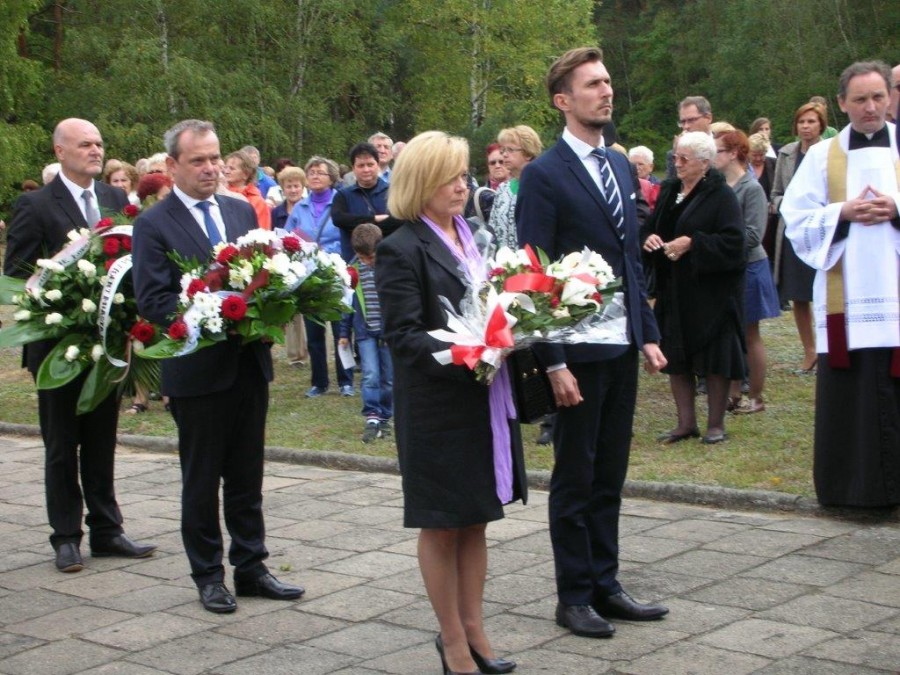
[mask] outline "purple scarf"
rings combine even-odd
[[[331,202],[334,192],[333,188],[329,188],[319,193],[310,191],[310,201],[312,208],[313,215],[316,221],[318,220],[327,207]]]
[[[489,388],[489,404],[493,451],[493,461],[497,496],[503,505],[513,500],[511,442],[509,422],[517,417],[512,398],[512,393],[507,364],[504,360]],[[471,284],[479,285],[487,279],[487,265],[477,249],[469,226],[461,216],[454,216],[456,231],[463,248],[462,252],[456,247],[450,237],[433,221],[422,214],[421,220],[437,235],[460,264]]]

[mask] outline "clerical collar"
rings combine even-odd
[[[855,130],[851,127],[850,132],[848,149],[851,151],[871,147],[890,147],[890,139],[886,123],[881,129],[868,136]]]

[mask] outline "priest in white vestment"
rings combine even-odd
[[[814,292],[818,358],[815,434],[814,479],[818,501],[827,506],[883,507],[900,506],[900,217],[900,162],[894,125],[886,122],[890,85],[890,69],[882,62],[858,62],[847,68],[840,78],[838,103],[851,122],[837,136],[812,146],[785,193],[781,206],[787,235],[800,259],[817,270]]]

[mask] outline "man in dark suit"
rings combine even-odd
[[[269,383],[273,378],[270,346],[258,341],[243,346],[238,335],[230,335],[228,340],[190,355],[164,360],[161,369],[161,393],[168,395],[178,429],[182,482],[182,537],[203,607],[211,612],[228,613],[236,610],[236,601],[224,583],[223,540],[219,520],[219,485],[222,481],[225,522],[232,540],[229,552],[237,595],[260,596],[275,599],[298,599],[305,589],[284,584],[269,573],[263,561],[267,558],[262,507],[263,454]],[[175,183],[172,194],[136,219],[133,246],[133,271],[138,308],[143,316],[155,323],[167,326],[176,312],[182,271],[167,256],[173,251],[186,258],[208,259],[214,244],[234,240],[257,227],[254,211],[247,203],[216,194],[220,145],[212,123],[185,119],[165,133],[168,169]]]
[[[633,168],[623,154],[606,150],[601,131],[611,118],[613,90],[599,48],[569,50],[552,65],[547,80],[552,103],[565,117],[566,127],[559,142],[523,170],[516,209],[520,242],[543,248],[552,259],[586,247],[600,253],[622,279],[629,318],[629,345],[543,345],[535,350],[548,371],[559,412],[554,432],[555,463],[551,481],[549,516],[558,590],[557,623],[578,635],[608,638],[615,629],[604,617],[631,620],[657,619],[667,613],[666,607],[639,604],[624,591],[618,581],[618,524],[622,489],[627,469],[637,386],[637,352],[643,351],[648,372],[656,372],[667,363],[658,346],[659,332],[646,298],[638,239],[639,224],[648,212]]]
[[[114,392],[93,411],[79,416],[75,411],[86,373],[63,387],[38,391],[39,419],[45,450],[45,487],[49,522],[53,531],[50,540],[56,555],[56,567],[63,572],[77,572],[84,568],[80,548],[83,509],[86,504],[92,556],[144,557],[153,554],[157,546],[135,543],[123,534],[121,514],[114,493],[114,460],[119,400]],[[119,211],[128,203],[124,191],[93,180],[101,172],[104,153],[102,137],[93,123],[79,119],[65,119],[58,124],[53,135],[54,150],[62,169],[45,188],[22,194],[16,203],[9,229],[4,271],[7,275],[25,277],[30,275],[37,260],[53,256],[68,242],[67,232],[95,225],[100,218],[100,209]],[[23,351],[23,364],[35,377],[42,362],[55,345],[54,340],[28,344]]]

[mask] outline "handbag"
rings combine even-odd
[[[528,347],[513,351],[508,357],[513,393],[519,421],[528,424],[538,422],[545,416],[556,412],[555,399],[549,379],[544,369],[537,360],[532,349]]]

